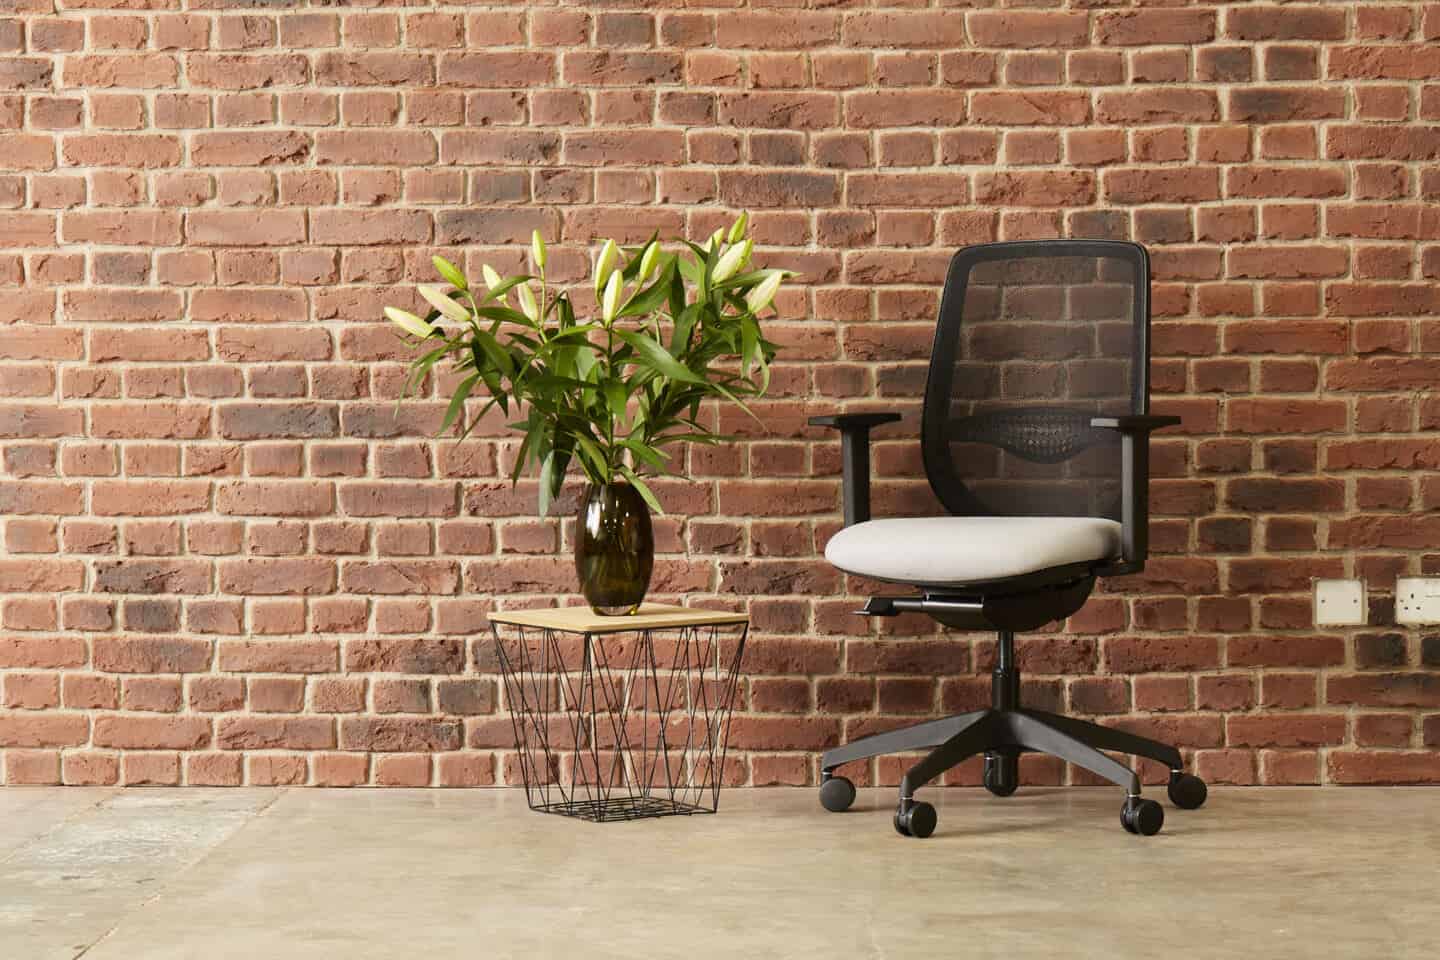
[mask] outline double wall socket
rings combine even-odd
[[[1322,626],[1343,626],[1364,625],[1367,621],[1367,599],[1365,582],[1359,579],[1316,579],[1313,583],[1313,604],[1315,623]],[[1397,579],[1395,587],[1395,622],[1401,624],[1440,624],[1440,577],[1402,577]]]
[[[1314,594],[1313,607],[1316,625],[1362,625],[1366,623],[1367,605],[1365,583],[1359,579],[1318,579],[1313,582]]]
[[[1440,578],[1413,577],[1415,578],[1398,578],[1396,582],[1395,604],[1396,622],[1408,624],[1429,624],[1440,623]]]

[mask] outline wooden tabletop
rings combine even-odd
[[[492,612],[488,617],[492,622],[578,633],[608,633],[652,629],[748,623],[748,614],[692,608],[656,603],[643,603],[636,613],[626,616],[605,616],[595,613],[588,605],[554,608]]]

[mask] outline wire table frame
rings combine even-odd
[[[748,624],[746,616],[647,603],[632,617],[600,617],[583,608],[496,613],[490,618],[504,682],[505,702],[513,725],[520,769],[530,809],[597,822],[717,812],[730,725]]]

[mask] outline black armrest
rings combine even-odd
[[[1147,433],[1166,427],[1180,424],[1182,418],[1175,416],[1147,415],[1096,416],[1090,420],[1091,427],[1111,429],[1127,434],[1136,434]]]
[[[860,430],[867,431],[875,426],[902,420],[901,415],[896,413],[853,413],[817,416],[810,417],[808,423],[812,426],[820,426],[837,428],[844,432]]]
[[[1148,462],[1150,433],[1158,429],[1179,424],[1180,417],[1153,415],[1094,416],[1090,421],[1091,427],[1115,430],[1121,434],[1122,460],[1122,563],[1109,572],[1115,574],[1138,572],[1143,569],[1148,553]]]
[[[848,526],[868,520],[870,516],[869,432],[873,427],[901,420],[901,415],[894,413],[854,413],[809,417],[809,425],[835,428],[841,430],[842,464],[842,493],[844,524]]]

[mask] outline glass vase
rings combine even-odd
[[[581,592],[596,613],[608,616],[621,616],[634,613],[645,597],[653,570],[654,538],[648,506],[635,488],[624,481],[601,485],[589,484],[579,508],[575,560]]]

